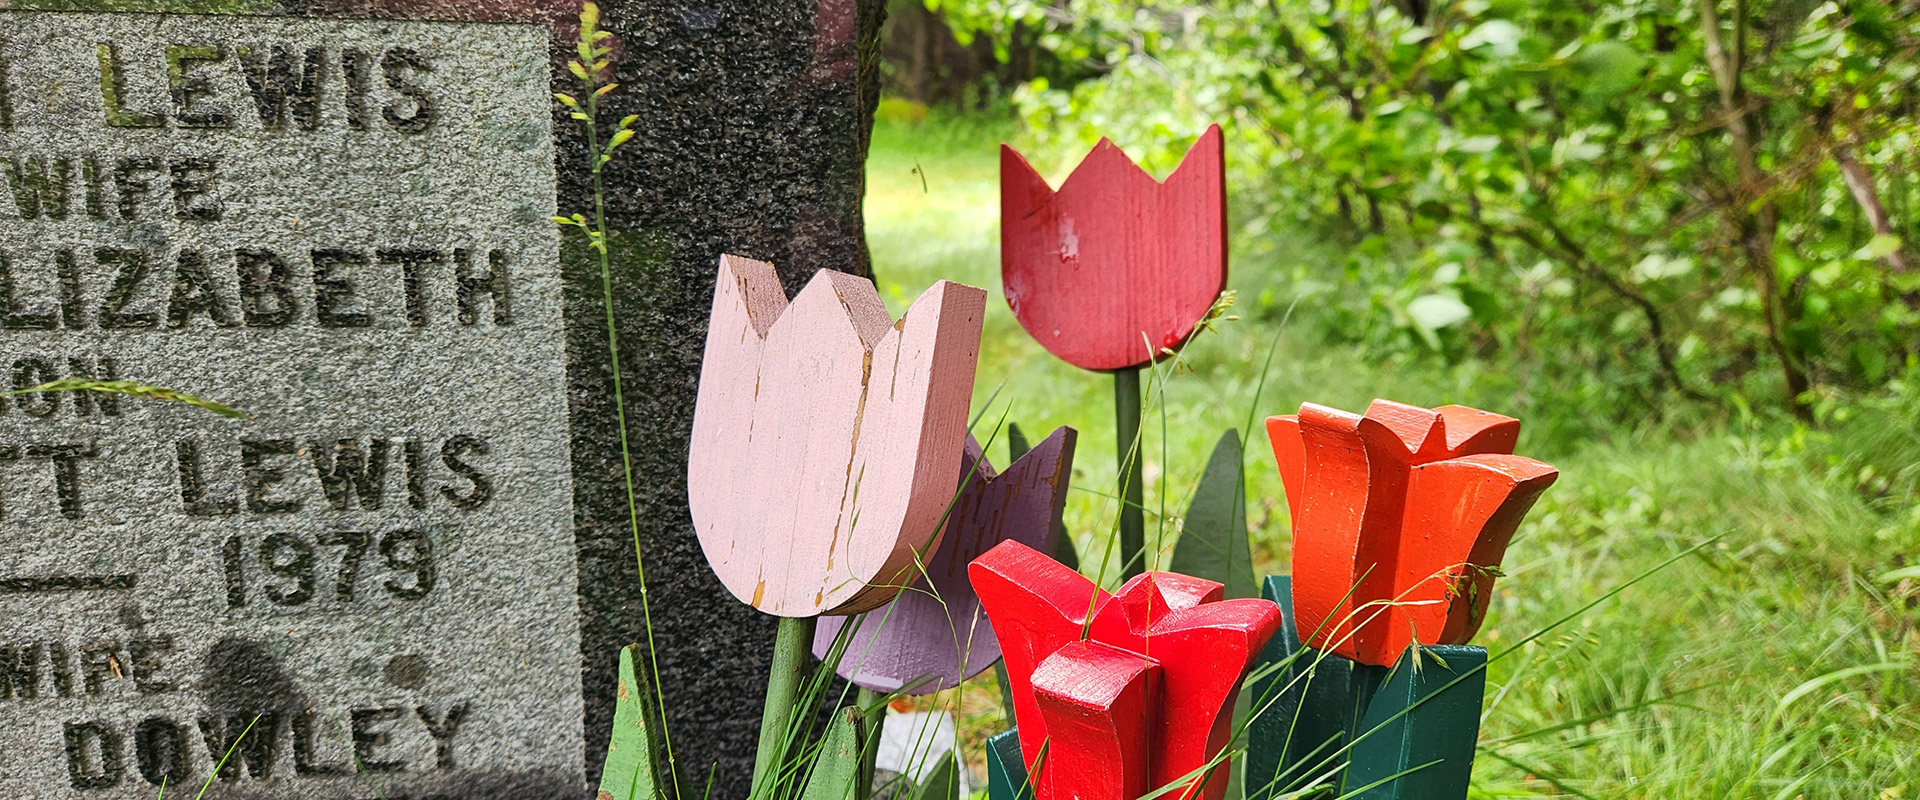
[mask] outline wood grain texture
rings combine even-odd
[[[867,737],[871,735],[867,730],[868,724],[857,708],[848,707],[836,710],[817,752],[810,762],[810,771],[799,800],[857,800],[865,794],[856,790],[863,771],[862,755]]]
[[[1253,580],[1249,536],[1245,510],[1244,451],[1238,430],[1230,429],[1222,435],[1208,460],[1182,524],[1170,565],[1173,572],[1205,578],[1225,584],[1227,598],[1246,598],[1259,596],[1259,591]]]
[[[1013,148],[1002,145],[1002,273],[1005,296],[1021,325],[1054,356],[1088,370],[1113,370],[1144,364],[1159,357],[1161,349],[1180,347],[1226,285],[1227,250],[1223,145],[1219,126],[1210,126],[1189,150],[1180,166],[1162,184],[1137,166],[1113,143],[1103,138],[1056,192]]]
[[[1049,655],[1032,674],[1036,703],[1048,733],[1047,753],[1034,770],[1039,797],[1055,800],[1133,800],[1153,788],[1151,767],[1155,724],[1174,720],[1156,720],[1161,667],[1154,659],[1094,641],[1074,641]]]
[[[1511,454],[1519,432],[1518,420],[1461,406],[1427,409],[1377,399],[1363,416],[1307,403],[1296,414],[1269,418],[1267,426],[1292,513],[1294,604],[1305,643],[1371,665],[1390,666],[1410,644],[1463,644],[1477,630],[1500,558],[1525,512],[1558,475],[1551,466]]]
[[[1022,754],[1018,730],[1009,730],[990,737],[986,743],[986,757],[988,772],[988,800],[1033,800],[1033,790]]]
[[[613,728],[596,800],[653,800],[658,796],[659,778],[659,759],[651,727],[658,717],[652,708],[653,694],[636,670],[636,659],[644,653],[637,644],[621,649],[619,664],[619,678]]]
[[[1407,651],[1375,693],[1358,722],[1342,791],[1356,800],[1459,800],[1467,797],[1485,690],[1487,651],[1477,646],[1439,646]]]
[[[1062,426],[1000,473],[984,458],[979,444],[969,436],[961,463],[962,486],[937,549],[922,569],[914,567],[910,586],[886,606],[863,614],[838,669],[840,675],[863,687],[888,692],[907,687],[910,694],[926,694],[952,688],[998,661],[1002,651],[968,578],[967,564],[1003,540],[1019,541],[1041,552],[1052,552],[1071,475],[1077,432]],[[833,617],[820,620],[813,644],[814,655],[823,659],[850,618]]]
[[[1100,605],[1091,624],[1091,639],[1145,655],[1161,664],[1163,686],[1152,765],[1152,783],[1156,788],[1191,776],[1184,791],[1170,793],[1165,797],[1219,800],[1226,794],[1228,769],[1225,761],[1206,774],[1198,772],[1219,754],[1232,738],[1232,710],[1245,672],[1280,626],[1280,614],[1272,603],[1256,598],[1223,600],[1224,587],[1218,583],[1167,572],[1147,572],[1131,580]]]
[[[1274,665],[1282,665],[1252,684],[1245,773],[1246,797],[1252,800],[1286,797],[1305,789],[1347,759],[1343,749],[1352,720],[1351,678],[1354,661],[1305,647],[1296,633],[1291,576],[1267,576],[1262,596],[1277,606],[1283,617],[1279,632],[1269,640],[1253,669],[1256,674]]]
[[[1033,671],[1049,655],[1079,637],[1089,614],[1106,595],[1096,584],[1037,551],[1016,542],[1004,542],[970,563],[969,576],[1001,647],[1013,701],[1021,748],[1029,765],[1039,752],[1047,734],[1035,702],[1031,681]]]
[[[976,590],[1002,642],[1024,755],[1030,764],[1053,731],[1035,699],[1034,671],[1050,655],[1087,634],[1090,641],[1132,653],[1160,664],[1160,685],[1150,743],[1150,786],[1156,787],[1187,778],[1187,786],[1168,797],[1220,799],[1227,786],[1224,768],[1206,776],[1198,771],[1221,752],[1231,736],[1232,708],[1242,674],[1281,622],[1274,604],[1258,599],[1222,600],[1222,584],[1172,573],[1152,572],[1137,576],[1112,595],[1102,591],[1085,578],[1025,546],[1008,541],[975,560],[970,569]],[[1047,782],[1041,781],[1039,798],[1051,800]]]
[[[954,492],[977,358],[985,292],[942,280],[922,295],[897,322],[891,320],[869,280],[822,269],[789,304],[771,264],[723,255],[714,296],[688,463],[688,505],[707,560],[731,594],[765,612],[787,617],[856,613],[880,606],[897,594],[917,556],[937,546],[941,517]]]

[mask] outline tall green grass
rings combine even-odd
[[[1726,423],[1682,429],[1650,420],[1630,425],[1569,412],[1570,400],[1495,361],[1379,360],[1330,340],[1310,296],[1279,326],[1301,289],[1280,277],[1320,264],[1335,287],[1348,280],[1328,246],[1276,224],[1260,237],[1236,237],[1230,281],[1242,319],[1200,339],[1182,359],[1189,371],[1168,381],[1146,429],[1147,540],[1164,565],[1179,523],[1159,516],[1183,511],[1214,441],[1228,427],[1242,426],[1269,346],[1278,340],[1260,414],[1289,413],[1306,400],[1357,410],[1376,396],[1424,405],[1462,403],[1518,416],[1526,423],[1518,452],[1547,460],[1564,473],[1520,530],[1479,642],[1497,651],[1705,539],[1717,542],[1492,666],[1474,790],[1479,797],[1790,798],[1912,798],[1920,789],[1920,577],[1900,576],[1920,555],[1920,390],[1857,405],[1821,431],[1723,413]],[[998,141],[1022,139],[1011,123],[934,114],[921,122],[884,121],[876,128],[868,171],[867,225],[881,292],[896,314],[936,278],[957,280],[990,290],[975,400],[1009,404],[1009,418],[1035,436],[1067,423],[1082,433],[1067,521],[1084,554],[1098,554],[1114,512],[1110,381],[1053,359],[1020,329],[998,292]],[[1258,572],[1287,572],[1287,508],[1263,430],[1247,432],[1250,514]],[[977,683],[961,698],[963,737],[978,762],[978,742],[1004,724],[991,683]],[[1079,154],[1040,153],[1036,163],[1070,165]]]

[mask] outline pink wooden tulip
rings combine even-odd
[[[721,581],[736,597],[763,611],[787,617],[857,613],[885,604],[911,576],[916,556],[933,550],[959,470],[984,310],[984,291],[942,280],[921,296],[898,322],[891,319],[869,280],[822,269],[789,304],[772,265],[735,256],[721,257],[695,411],[689,465],[689,506],[704,554]]]
[[[946,529],[923,574],[915,568],[910,586],[888,605],[862,615],[859,630],[850,638],[837,672],[860,686],[888,692],[907,686],[910,694],[926,694],[952,688],[1000,660],[1001,650],[966,574],[969,562],[1003,540],[1018,541],[1043,552],[1053,549],[1053,523],[1062,512],[1072,469],[1076,432],[1063,426],[998,475],[984,457],[979,444],[969,436],[960,472],[966,482],[949,514]],[[813,648],[816,657],[825,658],[837,634],[848,621],[830,617],[818,623]]]
[[[1133,578],[1114,594],[1106,593],[1078,573],[1017,542],[1005,542],[973,561],[971,578],[1003,647],[1024,759],[1032,767],[1045,743],[1049,753],[1062,753],[1060,772],[1044,765],[1035,778],[1037,800],[1132,800],[1111,794],[1116,786],[1130,791],[1136,782],[1127,775],[1106,776],[1082,767],[1085,753],[1149,752],[1148,789],[1187,779],[1183,789],[1165,796],[1174,800],[1221,800],[1227,785],[1225,768],[1199,773],[1230,742],[1232,709],[1244,672],[1282,622],[1277,605],[1260,599],[1223,600],[1222,584],[1173,573],[1149,572]],[[1132,708],[1133,686],[1154,686],[1145,711]],[[1105,650],[1071,651],[1064,662],[1054,657],[1084,637]],[[1067,714],[1076,721],[1070,728],[1058,729],[1055,722]],[[1133,654],[1132,659],[1114,657],[1114,652]]]
[[[1006,299],[1025,330],[1058,358],[1088,370],[1115,370],[1148,363],[1186,340],[1225,287],[1227,266],[1224,166],[1221,131],[1214,125],[1201,135],[1166,182],[1161,184],[1131,161],[1122,150],[1104,138],[1056,191],[1012,147],[1002,147],[1002,274]]]
[[[1313,404],[1303,404],[1298,415],[1269,417],[1267,425],[1293,517],[1293,591],[1299,637],[1308,644],[1366,664],[1391,666],[1411,644],[1465,644],[1484,620],[1496,568],[1525,513],[1558,476],[1555,468],[1512,453],[1519,431],[1518,420],[1461,406],[1428,409],[1376,399],[1363,417]]]

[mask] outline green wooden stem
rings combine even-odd
[[[1141,415],[1140,367],[1130,367],[1114,371],[1116,432],[1117,436],[1117,462],[1124,485],[1122,493],[1123,501],[1119,519],[1119,531],[1124,575],[1130,578],[1143,572],[1145,564],[1144,549],[1143,484],[1141,449],[1138,445]]]
[[[878,746],[887,713],[884,708],[874,709],[885,697],[884,693],[861,687],[857,694],[857,705],[864,712],[872,710],[872,714],[865,721],[866,736],[862,742],[861,769],[856,782],[854,800],[866,800],[873,796],[877,764]]]
[[[760,734],[752,785],[754,796],[769,796],[787,758],[788,738],[799,692],[808,674],[808,663],[816,625],[815,617],[783,618],[779,621]]]

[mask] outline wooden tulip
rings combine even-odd
[[[1148,757],[1148,789],[1184,780],[1182,789],[1168,797],[1220,800],[1227,786],[1225,763],[1203,772],[1231,739],[1231,713],[1242,675],[1281,623],[1275,604],[1260,599],[1222,600],[1222,584],[1172,573],[1149,572],[1135,578],[1111,595],[1076,573],[1017,542],[1006,542],[975,560],[970,568],[974,586],[1003,646],[1024,758],[1031,764],[1045,743],[1050,751],[1107,752],[1109,738],[1126,734],[1118,729],[1092,736],[1084,724],[1057,731],[1035,692],[1047,672],[1037,672],[1060,650],[1083,639],[1157,664],[1159,690],[1149,714],[1155,722],[1139,734]],[[1073,770],[1050,776],[1043,772],[1036,780],[1037,800],[1129,800],[1109,794],[1113,787],[1105,783],[1082,783]],[[1083,654],[1076,662],[1083,673],[1099,663],[1118,672],[1102,680],[1132,680],[1125,662]],[[1115,726],[1135,717],[1108,713]]]
[[[1308,403],[1297,414],[1269,418],[1267,424],[1293,519],[1293,597],[1302,639],[1315,649],[1330,650],[1367,665],[1390,666],[1414,641],[1427,644],[1464,644],[1480,626],[1497,566],[1516,527],[1539,496],[1558,476],[1552,466],[1511,454],[1520,428],[1518,420],[1461,406],[1427,409],[1377,399],[1362,416]]]
[[[857,613],[882,605],[899,592],[917,559],[932,551],[959,471],[984,309],[984,291],[942,280],[917,299],[899,321],[892,320],[869,280],[828,270],[819,271],[790,305],[771,265],[735,256],[721,257],[694,417],[689,462],[689,507],[704,554],[721,581],[735,596],[765,612],[788,617]]]
[[[1063,426],[998,474],[984,457],[978,443],[969,437],[960,467],[964,485],[952,507],[938,548],[921,569],[914,569],[910,586],[888,605],[862,615],[839,664],[838,673],[861,687],[888,692],[905,687],[910,694],[926,694],[952,688],[1001,659],[1001,649],[967,577],[967,564],[1003,540],[1019,541],[1042,552],[1053,552],[1056,523],[1064,506],[1072,467],[1077,432]],[[817,626],[813,647],[816,657],[825,658],[837,635],[854,618],[826,618]]]
[[[1056,357],[1088,370],[1114,370],[1142,365],[1158,358],[1163,348],[1179,348],[1225,287],[1227,265],[1224,160],[1220,127],[1209,126],[1164,183],[1158,182],[1104,138],[1056,191],[1012,147],[1002,146],[1002,276],[1007,300],[1024,329]]]

